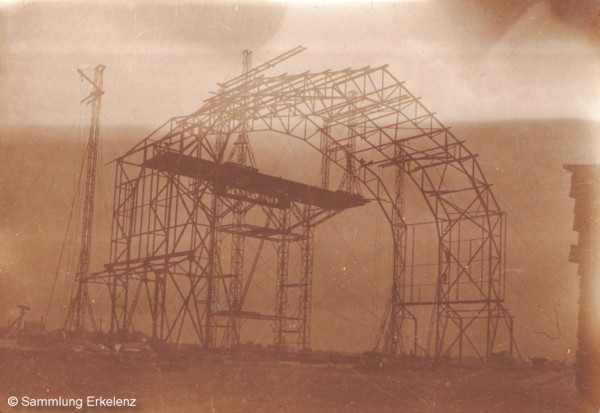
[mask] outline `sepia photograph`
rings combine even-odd
[[[329,0],[0,0],[0,412],[401,413],[580,413],[600,413],[600,0]]]

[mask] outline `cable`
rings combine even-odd
[[[556,324],[557,334],[556,336],[551,336],[545,332],[541,331],[535,331],[536,334],[542,334],[549,338],[549,339],[554,340],[560,339],[561,335],[560,327],[559,324],[559,320],[557,311],[557,307],[559,307],[559,304],[555,304],[554,307],[554,312],[556,320]]]
[[[85,165],[85,156],[81,156],[81,164],[79,170],[79,174],[75,176],[73,191],[73,197],[71,202],[71,206],[64,237],[58,259],[56,270],[51,289],[46,312],[46,317],[49,317],[56,286],[60,272],[61,265],[63,256],[66,249],[70,227],[73,221],[73,215],[75,210],[75,206],[79,197],[79,190],[81,186],[81,180],[83,173],[83,169]],[[83,112],[82,109],[82,105],[78,105],[79,109],[78,117],[79,119],[78,131],[77,133],[78,137],[77,141],[80,142],[81,138],[81,129]],[[82,95],[82,89],[80,85],[80,95]],[[73,125],[69,129],[71,130]]]

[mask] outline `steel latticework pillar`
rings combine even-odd
[[[234,204],[233,213],[233,220],[231,266],[231,270],[229,288],[229,306],[230,310],[228,320],[228,326],[224,340],[226,346],[234,347],[240,344],[240,334],[241,322],[239,315],[241,309],[241,297],[243,285],[244,265],[244,246],[245,238],[243,234],[243,230],[245,223],[245,213],[248,205],[242,200],[239,200]],[[256,168],[256,164],[248,138],[248,134],[247,115],[245,111],[248,103],[247,96],[242,103],[239,120],[241,129],[237,139],[234,144],[233,149],[229,157],[230,162],[234,160],[241,165]],[[249,80],[252,63],[252,52],[249,50],[244,50],[243,55],[243,74],[245,81]],[[236,191],[238,195],[242,195],[240,191]]]
[[[287,207],[280,210],[280,216],[279,229],[281,233],[280,239],[277,244],[276,302],[275,309],[275,345],[278,350],[284,350],[286,343],[286,335],[289,323],[287,311],[288,301],[288,277],[289,241],[285,235],[289,228],[290,211]]]
[[[329,189],[330,172],[330,168],[332,152],[332,146],[334,146],[330,144],[330,135],[331,131],[328,122],[325,122],[321,130],[320,139],[320,144],[319,148],[321,153],[321,158],[320,181],[321,187],[325,189]]]
[[[65,330],[84,331],[87,320],[92,324],[92,328],[96,331],[96,326],[88,291],[88,283],[92,234],[97,163],[98,144],[100,133],[100,122],[101,100],[103,93],[103,72],[106,66],[98,65],[95,69],[94,79],[89,78],[82,70],[78,69],[81,78],[86,80],[93,88],[89,95],[81,101],[91,106],[91,121],[87,146],[85,163],[86,167],[83,218],[80,250],[75,275],[75,280],[64,325]]]
[[[470,354],[485,359],[497,350],[512,349],[512,317],[505,306],[505,218],[474,154],[384,66],[269,76],[262,72],[305,50],[301,46],[252,69],[249,53],[245,53],[244,74],[219,85],[219,91],[192,114],[171,119],[117,160],[110,263],[93,277],[95,282],[110,286],[113,331],[128,333],[151,318],[156,325],[154,337],[166,341],[196,340],[206,347],[238,344],[245,320],[262,321],[272,324],[276,348],[283,349],[295,344],[300,349],[310,349],[311,292],[313,269],[314,227],[349,208],[358,207],[371,200],[379,205],[392,235],[389,300],[376,344],[377,351],[434,356],[438,361]],[[282,171],[260,171],[251,159],[250,142],[259,136],[295,138],[314,150],[321,164],[320,186],[313,186],[279,177]],[[407,277],[407,250],[415,246],[407,244],[406,190],[408,185],[419,192],[432,217],[436,241],[427,245],[437,251],[436,269]],[[246,298],[253,293],[253,277],[266,277],[275,283],[275,296],[263,297],[270,307],[265,310],[251,307]],[[260,266],[261,261],[277,262],[275,270]],[[289,265],[299,255],[300,263]]]
[[[417,317],[405,306],[407,287],[406,273],[407,269],[406,255],[407,251],[407,226],[404,220],[405,187],[403,166],[399,163],[395,166],[394,181],[394,207],[392,211],[392,217],[393,265],[392,282],[390,296],[378,336],[378,340],[383,340],[376,345],[381,347],[382,352],[394,354],[410,351],[417,352]],[[403,333],[406,329],[405,324],[408,320],[412,323],[413,330],[408,333],[411,339],[408,347],[404,341]],[[402,144],[396,144],[395,149],[395,159],[403,159]]]
[[[313,273],[314,245],[314,225],[309,218],[303,226],[303,238],[301,241],[301,271],[300,286],[301,290],[300,294],[299,311],[299,326],[298,349],[307,352],[310,348],[311,327],[310,320],[311,320]],[[308,217],[312,216],[309,206],[305,206],[304,215]]]
[[[344,150],[345,166],[345,170],[340,184],[339,189],[350,193],[360,193],[360,187],[355,163],[356,141],[359,127],[357,115],[357,109],[351,106],[349,110],[349,115],[347,131],[348,137]],[[355,97],[355,91],[350,91],[349,94],[350,105],[352,105],[352,101]]]

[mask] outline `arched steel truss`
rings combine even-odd
[[[438,359],[463,354],[464,345],[483,359],[499,348],[512,349],[512,318],[505,306],[505,218],[473,153],[383,66],[275,76],[249,75],[225,84],[192,115],[172,118],[115,162],[117,167],[110,262],[103,271],[92,275],[90,281],[108,285],[111,298],[111,332],[131,332],[142,302],[147,302],[148,328],[154,338],[178,341],[184,331],[192,332],[204,347],[239,344],[241,319],[263,319],[273,323],[276,346],[295,345],[301,350],[309,348],[314,226],[349,207],[359,206],[368,200],[379,203],[392,232],[392,267],[390,296],[375,347],[381,352],[429,352]],[[338,179],[342,191],[329,190],[321,201],[240,186],[238,174],[230,181],[220,179],[236,167],[227,161],[237,136],[243,132],[249,135],[278,133],[302,140],[321,154],[321,189],[328,190],[333,180]],[[438,242],[438,262],[435,286],[427,291],[406,276],[407,226],[403,217],[403,188],[410,181],[418,187],[436,223]],[[258,255],[266,242],[275,245],[277,260],[275,313],[260,314],[245,310],[243,304],[257,261],[244,256],[243,243],[246,238],[260,239]],[[424,306],[432,310],[426,350],[418,335],[416,309]],[[300,247],[301,271],[297,279],[291,281],[288,272],[289,248]],[[235,252],[222,253],[228,237],[237,237]],[[499,330],[503,324],[508,332],[508,348],[499,343]],[[261,215],[250,223],[239,218],[241,213]],[[287,297],[293,289],[298,303],[291,307]]]

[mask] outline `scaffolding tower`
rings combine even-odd
[[[80,251],[77,263],[74,282],[64,324],[64,330],[80,332],[85,330],[87,322],[91,323],[93,330],[97,329],[88,291],[88,279],[90,275],[90,260],[96,180],[97,169],[98,147],[100,132],[101,99],[103,94],[103,73],[106,66],[98,65],[95,69],[94,79],[88,77],[81,69],[77,70],[82,80],[86,80],[92,87],[92,92],[80,102],[91,106],[91,118],[85,158],[85,187],[82,229]]]

